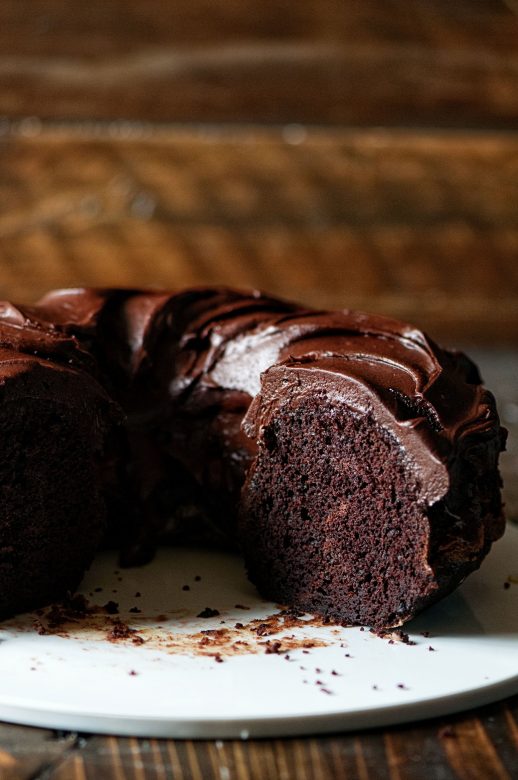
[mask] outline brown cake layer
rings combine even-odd
[[[125,425],[110,446],[111,467],[100,489],[109,500],[112,535],[122,540],[126,562],[147,560],[160,540],[185,539],[240,546],[250,576],[265,596],[344,621],[386,627],[400,624],[456,586],[478,565],[504,529],[497,461],[505,439],[491,394],[482,387],[476,367],[463,355],[442,350],[416,328],[386,318],[355,312],[315,312],[259,294],[223,289],[195,289],[177,293],[83,289],[53,292],[32,308],[5,304],[0,311],[0,339],[7,353],[39,355],[57,376],[66,370],[102,395],[99,386],[124,409]],[[80,523],[98,528],[102,509],[90,507]],[[51,388],[45,402],[51,406],[56,389]],[[16,432],[9,433],[15,447]]]

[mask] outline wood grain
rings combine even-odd
[[[518,134],[441,132],[317,130],[292,138],[274,130],[164,130],[133,139],[113,138],[107,127],[94,139],[88,132],[41,128],[29,138],[15,128],[0,143],[0,295],[22,300],[36,297],[50,287],[83,284],[177,286],[211,283],[264,287],[277,294],[319,306],[375,310],[414,321],[444,340],[518,341]]]
[[[63,0],[5,0],[0,5],[0,115],[87,119],[138,119],[167,122],[204,121],[286,122],[492,127],[518,127],[518,18],[503,0],[413,0],[410,14],[406,0],[302,0],[296,4],[285,0],[227,0],[221,3],[210,0],[105,0],[101,3],[67,2]]]
[[[15,777],[32,777],[50,780],[206,780],[325,780],[332,777],[350,780],[487,780],[513,780],[518,770],[518,742],[508,735],[517,732],[518,696],[506,702],[483,708],[475,715],[471,713],[420,723],[355,734],[339,735],[303,739],[243,741],[181,741],[90,736],[68,739],[75,749],[61,750],[63,738],[51,739],[49,744],[59,743],[61,751],[41,756],[40,771]],[[6,750],[7,761],[18,761],[20,746]],[[20,727],[0,726],[0,744],[6,744],[6,733]],[[48,733],[35,730],[18,729],[29,734],[42,734],[49,741]]]
[[[57,734],[49,730],[31,728],[9,724],[0,724],[0,779],[5,780],[29,780],[39,775],[43,768],[59,763],[77,743],[77,736],[73,734]]]

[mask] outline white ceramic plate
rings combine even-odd
[[[49,623],[49,614],[24,616],[0,625],[0,718],[14,722],[54,728],[157,737],[208,738],[276,736],[373,727],[449,713],[488,702],[518,692],[518,529],[510,527],[481,569],[454,594],[405,627],[415,645],[378,637],[365,630],[322,625],[316,620],[297,619],[273,617],[280,607],[262,601],[244,576],[240,559],[227,554],[188,550],[162,550],[152,566],[119,571],[113,554],[100,556],[85,580],[83,592],[93,605],[91,615],[51,628],[51,633],[39,634],[37,629]],[[108,636],[118,621],[137,632],[117,640]],[[101,608],[109,599],[119,603],[119,615],[111,615]],[[195,617],[208,606],[220,613],[208,618]],[[201,632],[225,629],[219,634]]]

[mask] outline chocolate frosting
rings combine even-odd
[[[237,492],[253,455],[259,429],[288,384],[326,387],[360,414],[373,412],[393,434],[419,474],[423,499],[429,505],[440,499],[448,489],[448,465],[462,439],[496,435],[499,427],[493,396],[482,386],[475,366],[463,354],[445,351],[414,327],[385,317],[352,311],[328,312],[309,310],[253,291],[245,293],[223,288],[199,288],[177,293],[111,289],[78,289],[53,291],[32,307],[0,304],[0,344],[21,353],[37,355],[61,364],[80,366],[99,376],[125,409],[132,436],[169,430],[169,442],[161,445],[154,436],[153,476],[146,475],[147,492],[165,476],[165,457],[181,460],[202,483],[207,464],[189,445],[189,426],[181,426],[186,416],[192,420],[202,413],[212,440],[216,437],[230,472],[231,491]]]

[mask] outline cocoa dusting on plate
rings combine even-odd
[[[318,617],[310,617],[294,610],[281,610],[262,619],[253,619],[247,622],[228,623],[224,626],[193,631],[189,629],[194,616],[187,610],[178,610],[156,615],[144,613],[134,606],[126,612],[125,620],[120,619],[118,602],[109,601],[103,604],[96,604],[88,601],[81,595],[32,613],[20,616],[2,624],[6,628],[12,627],[27,632],[36,631],[41,634],[50,634],[72,639],[93,642],[126,642],[171,654],[226,657],[249,654],[286,655],[296,650],[308,655],[311,648],[328,646],[334,641],[322,637],[308,638],[303,628],[323,626],[323,622]],[[212,617],[214,612],[220,612],[209,607],[204,614]]]

